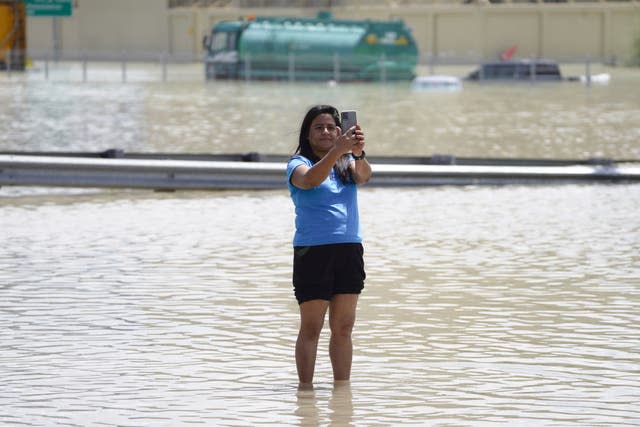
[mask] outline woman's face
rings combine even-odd
[[[324,113],[315,117],[311,123],[308,138],[312,150],[318,157],[322,157],[335,145],[337,137],[339,136],[339,129],[336,124],[332,115]]]

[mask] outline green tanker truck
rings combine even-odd
[[[413,80],[418,55],[416,44],[410,30],[401,20],[385,21],[363,20],[334,20],[329,13],[322,12],[315,18],[267,17],[220,22],[213,27],[211,34],[204,39],[205,57],[205,72],[207,79],[319,80],[356,81],[397,80]]]

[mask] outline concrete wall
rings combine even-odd
[[[609,60],[613,58],[624,61],[632,57],[634,39],[640,36],[640,2],[623,2],[469,5],[459,3],[405,6],[400,7],[363,6],[360,1],[357,6],[333,7],[332,12],[336,18],[403,19],[413,29],[423,61],[433,57],[442,62],[474,62],[484,58],[494,58],[502,51],[514,45],[518,45],[517,56],[526,57],[532,56],[554,58],[560,60],[581,60],[587,56],[595,60]],[[217,21],[233,19],[251,14],[264,15],[313,16],[318,10],[311,8],[274,8],[242,9],[229,7],[168,9],[167,0],[77,0],[73,17],[55,19],[29,16],[27,25],[29,54],[34,57],[54,48],[56,38],[62,57],[73,57],[83,51],[95,56],[106,56],[127,51],[127,56],[133,59],[148,59],[166,51],[176,59],[196,60],[201,53],[201,39]]]
[[[59,47],[62,57],[75,57],[84,53],[98,57],[108,57],[112,55],[120,55],[125,50],[130,57],[143,58],[151,54],[155,55],[168,48],[168,31],[167,2],[159,0],[76,0],[72,17],[27,17],[27,26],[28,50],[32,57]]]

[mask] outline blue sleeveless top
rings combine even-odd
[[[296,167],[303,165],[310,167],[314,164],[308,159],[299,155],[294,155],[287,164],[287,176],[288,186],[292,200],[295,206],[295,225],[296,229],[293,240],[293,246],[309,246],[340,243],[362,243],[357,198],[357,185],[353,182],[343,183],[333,168],[327,178],[319,186],[304,190],[294,186],[291,182],[292,174]]]

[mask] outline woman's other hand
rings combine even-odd
[[[336,141],[336,149],[342,154],[352,152],[356,155],[360,155],[364,148],[365,138],[364,134],[359,125],[355,125],[339,136]]]

